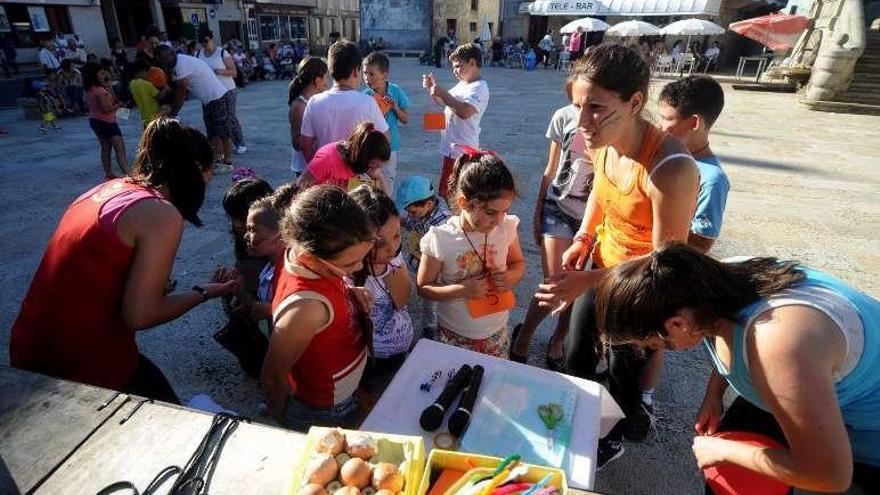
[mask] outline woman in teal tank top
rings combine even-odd
[[[700,468],[726,463],[738,465],[801,489],[823,492],[840,492],[852,485],[868,488],[869,480],[880,480],[880,302],[827,275],[796,264],[771,258],[757,258],[721,263],[678,242],[614,268],[599,287],[596,298],[597,324],[610,344],[632,343],[644,348],[680,350],[705,344],[715,364],[696,423],[693,450]],[[764,448],[712,436],[715,432],[732,429],[752,431],[774,436],[788,447],[781,449]],[[722,417],[722,395],[729,384],[741,395]]]

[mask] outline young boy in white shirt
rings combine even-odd
[[[334,82],[333,86],[330,90],[316,94],[309,99],[303,117],[300,142],[301,150],[307,162],[311,160],[318,149],[328,143],[347,140],[355,128],[363,122],[371,122],[376,130],[388,136],[389,127],[377,103],[374,98],[360,92],[362,59],[356,45],[347,41],[337,41],[328,50],[328,63],[330,74]]]
[[[442,168],[438,191],[444,199],[448,194],[448,182],[455,161],[463,152],[455,146],[463,144],[479,149],[480,123],[488,105],[490,94],[488,84],[481,78],[482,62],[482,52],[476,45],[469,43],[457,47],[449,57],[455,77],[460,81],[452,88],[447,90],[438,85],[433,74],[423,74],[422,84],[436,103],[444,106],[446,128],[441,133],[440,149],[443,156]]]

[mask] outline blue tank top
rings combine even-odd
[[[864,330],[864,343],[861,356],[855,367],[844,377],[835,384],[837,399],[849,437],[855,461],[880,467],[880,302],[828,275],[803,267],[806,278],[798,286],[820,287],[834,292],[850,303],[858,314]],[[707,338],[704,342],[718,371],[741,396],[756,406],[769,412],[754,385],[746,365],[746,350],[744,345],[747,328],[746,324],[761,312],[766,310],[766,300],[760,300],[740,311],[734,333],[731,354],[731,369],[727,370],[716,353],[713,342]]]

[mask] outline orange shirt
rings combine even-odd
[[[606,174],[607,147],[600,148],[597,152],[593,193],[602,209],[603,217],[596,229],[596,242],[593,253],[593,260],[597,267],[610,267],[653,251],[653,211],[652,202],[646,190],[647,180],[654,166],[655,155],[659,149],[663,134],[652,126],[649,126],[642,144],[641,152],[630,176],[625,184],[615,184]]]

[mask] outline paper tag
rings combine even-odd
[[[123,107],[121,107],[117,109],[116,114],[117,119],[126,120],[128,120],[130,116],[130,109]]]

